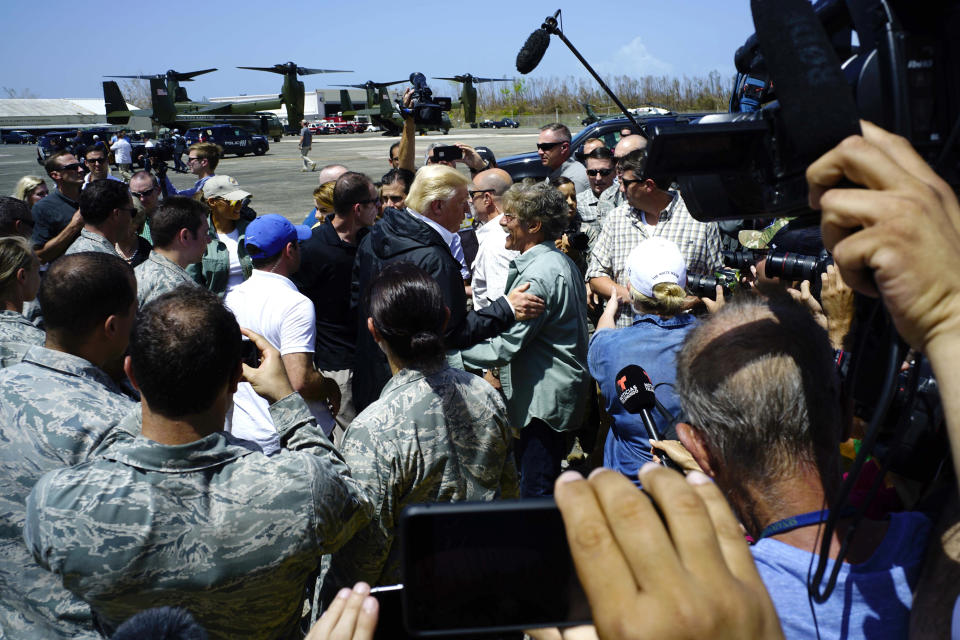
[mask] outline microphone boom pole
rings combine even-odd
[[[643,132],[644,130],[629,111],[584,58],[569,40],[565,36],[558,26],[557,18],[561,13],[560,9],[552,16],[547,17],[541,28],[550,33],[559,37],[561,41],[565,44],[593,77],[629,120],[639,131]]]

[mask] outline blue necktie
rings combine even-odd
[[[461,275],[464,280],[468,279],[470,275],[469,271],[466,266],[464,255],[459,234],[454,233],[450,243],[450,249],[453,256],[461,265]]]

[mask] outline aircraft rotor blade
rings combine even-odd
[[[298,75],[308,75],[328,73],[349,73],[354,72],[351,70],[343,70],[321,69],[306,68],[302,67],[297,67],[297,71]]]
[[[194,77],[219,70],[216,68],[211,68],[202,70],[190,72],[180,72],[172,71],[168,72],[168,76],[180,81],[192,81]]]
[[[239,66],[235,68],[241,69],[254,70],[282,74],[286,72],[286,70],[281,68],[273,67],[263,67],[243,66]]]
[[[163,79],[166,77],[161,74],[154,74],[152,75],[107,75],[102,77],[116,78],[120,78],[141,79],[145,80],[156,79]]]

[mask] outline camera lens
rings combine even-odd
[[[821,263],[818,257],[784,252],[774,252],[768,257],[764,267],[765,277],[770,278],[779,277],[790,281],[807,280],[813,282],[821,270]]]
[[[722,256],[724,265],[731,268],[745,271],[749,271],[749,267],[755,264],[758,260],[762,258],[765,252],[748,249],[734,250],[722,250]]]

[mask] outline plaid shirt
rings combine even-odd
[[[590,261],[585,277],[588,282],[591,278],[607,276],[622,286],[628,286],[626,262],[631,250],[641,242],[651,237],[662,237],[677,244],[686,260],[688,273],[711,274],[722,265],[720,235],[716,222],[705,223],[697,221],[691,216],[678,192],[673,190],[671,203],[661,212],[657,225],[651,226],[641,223],[641,212],[626,202],[612,211],[605,219],[599,236],[592,249]],[[618,327],[630,326],[634,320],[631,313],[621,313],[617,323]]]

